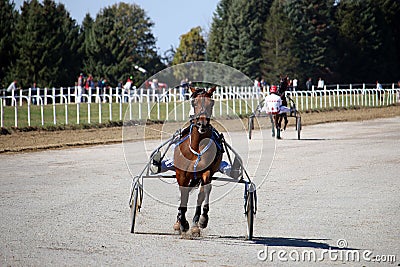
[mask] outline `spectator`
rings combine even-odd
[[[99,89],[100,99],[104,104],[106,102],[107,98],[107,91],[106,93],[107,88],[106,86],[107,80],[104,78],[102,77],[98,80],[97,85]]]
[[[84,78],[83,73],[80,73],[80,74],[77,81],[77,86],[75,94],[76,98],[75,101],[76,103],[80,103],[81,102],[82,92],[84,84]]]
[[[293,91],[293,82],[294,81],[290,80],[288,82],[288,91]]]
[[[381,84],[380,85],[379,81],[376,81],[376,89],[379,90],[383,90],[383,88]]]
[[[124,102],[129,102],[130,91],[132,86],[132,82],[131,80],[132,76],[128,78],[127,81],[123,87],[125,97],[124,95]]]
[[[378,100],[379,98],[382,102],[384,98],[384,91],[382,85],[378,82],[380,81],[376,81],[376,85]]]
[[[155,89],[154,90],[158,89],[159,85],[158,87],[158,79],[153,79],[151,85],[151,89]]]
[[[16,88],[17,90],[16,84],[17,86],[17,80],[14,80],[8,87],[6,91],[6,105],[13,105],[14,100],[13,97],[15,93]]]
[[[398,89],[397,93],[397,102],[399,102],[400,104],[400,79],[397,83],[399,91]]]
[[[263,92],[264,92],[267,84],[264,78],[262,78],[260,82],[260,86]]]
[[[180,88],[180,98],[182,101],[190,99],[189,98],[189,86],[190,86],[188,78],[185,78],[185,79],[181,81]]]
[[[260,82],[258,76],[254,81],[254,88],[257,94],[257,97],[259,97],[260,93],[260,85],[261,87]]]
[[[89,78],[85,78],[84,83],[84,90],[83,94],[85,94],[85,95],[82,99],[83,101],[81,102],[91,102],[89,101],[90,89],[90,76],[87,77]]]
[[[318,82],[317,86],[318,90],[323,90],[324,88],[324,80],[322,80],[321,76],[318,81]]]
[[[33,105],[36,105],[38,103],[37,99],[38,91],[37,87],[36,82],[34,82],[31,89],[31,101]]]
[[[101,83],[103,98],[103,103],[107,102],[108,98],[107,100],[107,91],[108,87],[107,84],[107,80],[104,78],[102,78],[100,82]]]
[[[312,89],[312,79],[313,78],[309,77],[306,83],[306,89],[309,91],[313,90]]]
[[[295,77],[292,82],[293,87],[293,91],[296,91],[297,90],[298,82],[298,81]]]

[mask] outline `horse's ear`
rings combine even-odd
[[[196,88],[194,87],[190,87],[191,92],[194,93],[196,92]]]
[[[207,91],[207,94],[210,96],[212,96],[212,95],[216,89],[216,86],[215,86],[211,88]]]

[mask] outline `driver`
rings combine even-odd
[[[265,97],[264,108],[263,106],[262,111],[266,112],[268,114],[279,114],[286,113],[290,112],[290,108],[286,107],[282,102],[282,98],[279,96],[277,86],[273,84],[270,88],[270,94]]]
[[[265,97],[265,98],[264,106],[261,111],[263,111],[269,114],[275,115],[282,114],[286,115],[287,112],[290,112],[290,109],[286,107],[286,106],[282,104],[282,99],[278,92],[277,86],[273,84],[270,88],[270,94]],[[277,130],[277,138],[281,140],[280,134],[282,117],[280,116],[275,119],[275,126]],[[286,121],[285,123],[285,128],[286,126]],[[274,130],[273,132],[273,137],[274,135]]]

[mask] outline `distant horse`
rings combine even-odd
[[[177,221],[174,225],[174,229],[184,232],[189,231],[189,224],[185,216],[187,208],[189,193],[192,188],[200,184],[200,191],[198,196],[195,215],[193,219],[192,234],[200,234],[200,228],[206,228],[208,223],[209,202],[211,189],[211,180],[214,173],[218,171],[222,158],[222,152],[217,149],[217,145],[214,137],[213,128],[210,123],[214,102],[211,98],[216,87],[209,89],[210,90],[190,88],[192,93],[191,98],[191,104],[194,110],[194,117],[191,123],[189,133],[180,140],[175,148],[174,155],[174,161],[176,176],[180,191],[180,205],[178,209]],[[202,215],[201,210],[203,201],[204,202]]]
[[[289,105],[288,104],[285,93],[287,90],[289,85],[289,81],[287,76],[283,77],[281,77],[280,81],[279,92],[278,90],[280,96],[282,100],[282,105],[287,107]],[[275,120],[275,125],[278,130],[282,129],[281,124],[282,124],[282,120],[284,120],[284,124],[283,128],[285,131],[288,123],[287,114],[285,113],[280,113],[282,114],[275,115],[274,122]],[[280,139],[280,137],[278,132],[278,136]]]

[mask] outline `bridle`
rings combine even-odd
[[[205,132],[206,130],[210,125],[210,119],[211,117],[214,104],[214,100],[210,97],[204,89],[199,89],[201,90],[196,91],[192,96],[191,104],[195,112],[193,119],[196,121],[192,123],[196,126],[201,134]],[[206,100],[207,98],[210,104],[206,106]],[[200,104],[200,110],[195,110],[199,108],[199,104]],[[198,101],[202,102],[198,103]]]

